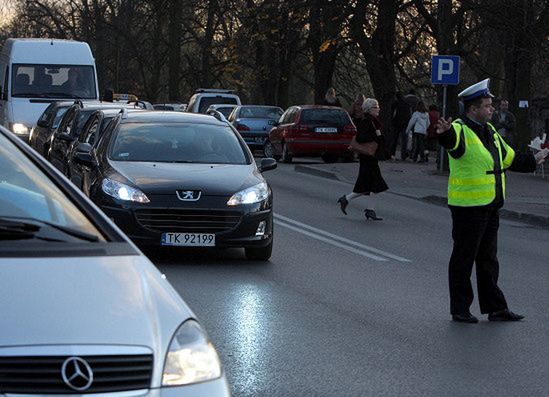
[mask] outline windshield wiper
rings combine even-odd
[[[32,218],[20,218],[0,217],[0,239],[13,239],[9,236],[12,235],[14,239],[25,238],[37,238],[52,241],[63,241],[58,239],[42,237],[37,235],[42,228],[33,222],[46,225],[57,230],[61,231],[66,234],[86,241],[95,242],[99,241],[98,236],[83,232],[79,230],[49,222]],[[30,221],[29,223],[18,219],[22,219]]]

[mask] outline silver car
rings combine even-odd
[[[216,350],[193,313],[156,267],[128,240],[126,236],[65,178],[31,149],[4,128],[0,126],[0,315],[1,321],[0,344],[0,395],[79,395],[84,394],[138,396],[229,396],[229,387]]]

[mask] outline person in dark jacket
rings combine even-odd
[[[465,115],[452,123],[452,118],[446,120],[442,118],[438,121],[436,130],[441,145],[448,150],[450,170],[448,189],[448,203],[452,217],[452,226],[453,248],[449,264],[450,310],[453,321],[468,323],[478,323],[478,318],[471,314],[470,307],[473,301],[473,291],[470,279],[474,263],[476,270],[478,295],[481,313],[488,314],[488,321],[519,321],[525,317],[509,310],[505,297],[498,285],[499,265],[497,257],[497,236],[499,225],[499,211],[504,202],[505,186],[505,171],[531,172],[535,170],[537,162],[544,162],[549,150],[541,151],[535,155],[516,153],[489,122],[493,114],[492,95],[488,88],[489,78],[465,89],[458,96],[463,100]]]
[[[392,105],[392,125],[394,132],[394,138],[390,148],[391,156],[394,158],[398,141],[400,137],[401,153],[401,160],[405,161],[409,154],[407,146],[408,138],[406,133],[406,129],[412,114],[410,105],[408,103],[404,98],[401,92],[396,92],[396,100]]]
[[[372,193],[380,193],[387,190],[388,187],[382,176],[376,156],[372,155],[359,154],[359,173],[352,192],[339,198],[338,201],[342,212],[347,215],[346,209],[350,201],[358,197]],[[376,142],[379,150],[383,150],[383,142],[382,125],[379,119],[380,106],[377,100],[372,98],[367,98],[363,103],[362,108],[365,116],[358,122],[356,140],[359,143]],[[383,219],[378,216],[373,208],[368,208],[363,211],[366,219],[379,221]]]

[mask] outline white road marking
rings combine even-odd
[[[402,262],[410,262],[410,260],[354,241],[325,231],[275,213],[274,216],[276,224],[293,230],[333,245],[372,259],[380,261],[385,261],[389,258]]]

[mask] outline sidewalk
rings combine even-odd
[[[396,161],[380,161],[380,168],[383,176],[389,186],[389,192],[412,198],[431,202],[442,205],[447,205],[447,175],[441,175],[437,173],[436,165],[433,161],[428,164]],[[549,175],[545,174],[545,179],[538,175],[507,172],[506,199],[500,215],[504,218],[517,220],[549,228]],[[328,164],[312,161],[314,159],[295,159],[295,171],[301,172],[354,184],[358,171],[358,162],[352,163],[340,163]]]

